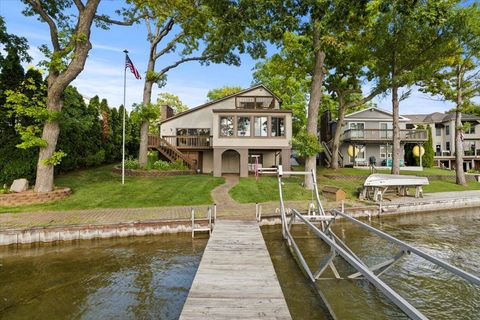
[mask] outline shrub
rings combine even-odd
[[[137,159],[126,159],[125,162],[125,169],[138,169],[140,167],[139,162]]]
[[[188,170],[188,167],[184,165],[182,160],[178,160],[172,163],[165,161],[159,160],[152,164],[153,169],[162,171],[175,170]]]
[[[86,162],[86,166],[98,166],[105,162],[105,151],[102,149],[99,150],[99,151],[94,154],[91,154],[87,156],[85,160]]]
[[[152,169],[163,171],[170,170],[170,163],[166,161],[158,160],[154,162],[152,166],[154,168]]]
[[[171,170],[188,170],[188,166],[186,166],[183,162],[183,160],[179,159],[178,160],[172,163],[171,164]]]

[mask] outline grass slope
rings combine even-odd
[[[224,183],[224,179],[203,175],[187,176],[155,177],[151,178],[143,177],[125,177],[125,185],[121,186],[121,177],[111,172],[111,165],[97,168],[78,171],[59,176],[55,180],[55,185],[69,187],[73,190],[73,194],[67,198],[53,203],[15,207],[0,207],[0,212],[41,211],[71,210],[78,209],[152,207],[164,206],[193,205],[208,204],[213,203],[209,192],[217,186]]]

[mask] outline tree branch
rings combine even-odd
[[[163,29],[159,32],[158,31],[161,25],[157,24],[157,30],[156,37],[152,43],[153,46],[155,46],[170,32],[173,27],[174,23],[174,19],[172,16]]]
[[[139,9],[136,7],[133,12],[133,16],[131,19],[127,20],[119,20],[113,19],[106,15],[95,15],[95,19],[102,21],[109,24],[113,24],[123,26],[130,26],[137,22],[141,19],[145,17],[148,18],[148,14],[143,13],[137,16],[135,16],[135,15]],[[79,0],[74,0],[77,1]]]
[[[184,34],[184,32],[182,31],[173,38],[161,51],[154,56],[155,61],[157,59],[166,53],[168,53],[177,43],[183,36]]]
[[[80,12],[85,9],[85,7],[81,0],[74,0],[74,2],[76,6],[79,11]]]
[[[214,55],[208,55],[206,56],[194,57],[190,57],[181,59],[174,63],[162,69],[159,73],[161,75],[165,74],[165,73],[174,68],[186,62],[193,61],[205,61],[210,59],[214,57]]]
[[[54,21],[47,13],[42,6],[42,5],[39,0],[26,0],[33,8],[42,18],[49,26],[51,39],[53,48],[54,48],[54,52],[57,52],[61,50],[58,37],[58,30],[56,25]]]

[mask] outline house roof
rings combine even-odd
[[[429,114],[422,114],[404,115],[408,118],[412,121],[410,122],[419,123],[437,123],[454,120],[455,118],[455,113],[447,113],[436,112]],[[468,114],[462,113],[462,120],[475,121],[480,121],[480,117]]]
[[[196,111],[217,103],[228,99],[254,90],[259,88],[263,88],[264,89],[268,92],[276,99],[281,103],[281,99],[264,85],[262,84],[258,84],[256,85],[251,87],[230,95],[226,96],[222,98],[207,102],[207,103],[198,106],[177,114],[171,117],[159,122],[159,124],[161,124],[177,118],[181,117],[185,115]]]
[[[349,114],[345,115],[345,118],[348,118],[354,115],[357,115],[367,111],[374,111],[385,114],[391,117],[393,117],[393,116],[392,112],[382,109],[375,107],[371,107],[369,108],[360,110]],[[409,121],[411,120],[404,116],[399,116],[400,121]],[[376,119],[371,119],[374,120],[378,120]],[[377,119],[380,120],[382,119]]]

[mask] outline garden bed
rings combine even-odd
[[[28,190],[23,192],[18,193],[14,193],[0,194],[0,206],[15,206],[33,204],[45,203],[58,200],[65,198],[71,194],[71,188],[57,188],[50,192],[41,193],[37,193],[32,190]]]
[[[144,177],[151,177],[172,176],[189,175],[193,175],[196,173],[195,170],[164,170],[166,171],[151,169],[153,170],[133,169],[125,169],[125,176]],[[115,173],[120,174],[122,173],[122,168],[118,166],[116,166],[111,170]]]

